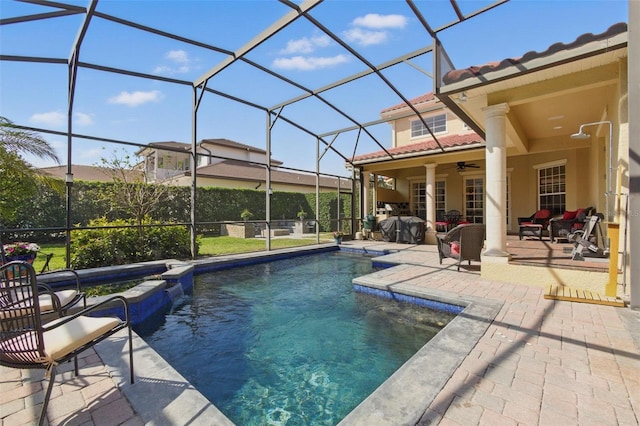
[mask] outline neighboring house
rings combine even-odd
[[[266,190],[266,170],[267,158],[266,151],[247,145],[225,139],[204,139],[196,145],[196,184],[200,187],[218,187]],[[176,142],[155,142],[137,152],[137,155],[144,158],[143,166],[150,182],[169,182],[175,185],[190,186],[192,181],[191,159],[191,144]],[[314,174],[289,171],[282,168],[283,162],[271,159],[271,190],[276,191],[311,193],[316,191],[316,178]],[[351,192],[349,180],[323,176],[319,183],[321,192],[334,191]]]
[[[628,101],[627,24],[615,24],[602,34],[583,34],[571,43],[556,43],[543,52],[529,52],[521,57],[458,70],[446,62],[446,54],[439,54],[437,69],[451,69],[436,80],[434,92],[411,101],[433,133],[435,140],[408,105],[398,105],[382,111],[382,116],[393,118],[393,147],[388,151],[355,156],[353,163],[365,173],[394,178],[395,188],[376,190],[375,201],[407,202],[411,213],[426,218],[428,242],[435,242],[436,212],[456,208],[467,221],[486,223],[486,240],[482,263],[482,275],[487,277],[532,278],[525,272],[504,272],[510,258],[505,239],[508,231],[517,232],[517,218],[532,215],[537,209],[548,208],[556,215],[590,206],[605,214],[606,220],[620,223],[621,236],[626,225],[624,198],[616,193],[628,194]],[[584,286],[600,290],[606,279],[569,277],[563,269],[535,276],[540,284],[583,282]],[[570,136],[582,129],[592,137],[586,139],[575,139]],[[611,251],[627,252],[622,242]],[[459,117],[470,129],[466,129],[449,112]]]

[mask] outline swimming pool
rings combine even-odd
[[[371,272],[371,258],[332,253],[289,259],[198,276],[193,293],[152,329],[141,328],[136,330],[151,346],[236,424],[336,424],[441,329],[454,315],[353,291],[352,278]]]

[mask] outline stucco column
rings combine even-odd
[[[361,184],[363,187],[363,209],[362,214],[363,218],[370,213],[372,214],[370,204],[370,173],[363,170],[361,177]]]
[[[437,165],[435,164],[426,164],[425,167],[426,171],[425,180],[425,196],[426,220],[425,243],[428,244],[436,244],[436,228],[435,224],[436,220],[436,183],[435,172]]]
[[[507,176],[506,165],[506,115],[509,111],[509,106],[505,103],[484,107],[486,130],[486,207],[485,211],[486,231],[486,249],[483,255],[487,257],[501,257],[508,258],[510,254],[506,253],[506,215],[507,211],[506,202],[506,180]]]

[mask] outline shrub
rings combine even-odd
[[[190,249],[190,236],[188,228],[181,226],[134,227],[133,220],[119,220],[109,221],[103,218],[90,221],[89,226],[106,228],[74,231],[71,248],[71,266],[78,269],[116,265],[171,258],[183,259],[191,256]],[[158,225],[147,219],[143,225]]]

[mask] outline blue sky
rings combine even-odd
[[[537,1],[512,1],[443,31],[438,35],[457,69],[512,57],[518,57],[531,50],[542,51],[557,42],[569,43],[583,33],[601,33],[616,22],[628,22],[628,2],[619,0]],[[76,133],[143,144],[161,141],[191,142],[192,91],[190,87],[83,68],[79,69],[73,119]],[[129,1],[101,0],[97,11],[175,34],[230,51],[236,51],[290,10],[275,0],[247,1]],[[116,24],[94,16],[79,55],[83,62],[193,82],[227,57],[222,53]],[[429,36],[404,1],[323,1],[310,14],[351,46],[375,66],[431,44]],[[368,69],[365,65],[307,20],[300,19],[246,55],[248,59],[312,90]],[[0,61],[0,114],[18,124],[60,131],[66,131],[67,91],[67,65]],[[0,26],[0,54],[67,59],[83,15],[72,16]],[[226,138],[264,149],[266,137],[266,113],[208,93],[203,98],[198,114],[198,138]],[[244,63],[236,62],[209,81],[208,87],[265,107],[275,106],[305,92],[265,74]],[[326,99],[360,122],[377,120],[382,109],[400,103],[401,99],[377,77],[366,77],[323,94]],[[290,167],[315,171],[315,139],[281,120],[272,127],[272,156]],[[353,125],[350,121],[312,97],[284,108],[281,115],[320,135]],[[382,73],[408,99],[432,91],[432,79],[415,68],[403,63]],[[73,164],[96,164],[120,146],[74,138],[72,157]],[[367,134],[342,132],[332,144],[346,156],[380,150]],[[414,2],[434,29],[453,21],[455,15],[448,0]],[[1,19],[53,11],[53,8],[0,0]],[[322,172],[345,174],[342,160],[330,151],[320,161]],[[369,128],[370,134],[386,147],[391,145],[391,127],[386,123]],[[57,149],[64,165],[67,160],[66,137],[42,134]],[[463,13],[469,13],[492,3],[478,0],[458,2]],[[431,72],[432,56],[428,53],[411,61],[420,69]],[[51,165],[36,159],[27,158],[36,166]],[[88,1],[70,3],[85,7]]]

